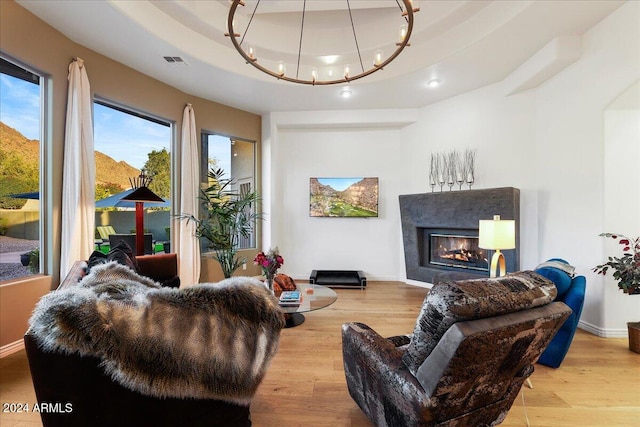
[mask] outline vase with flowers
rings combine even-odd
[[[278,247],[268,250],[266,254],[263,252],[258,253],[254,259],[254,263],[260,266],[265,277],[269,290],[273,290],[273,283],[274,277],[277,271],[282,265],[284,261],[283,257],[279,253]]]
[[[609,256],[608,261],[593,268],[595,273],[606,275],[610,268],[613,272],[612,277],[617,280],[618,288],[628,295],[640,295],[640,237],[630,238],[620,234],[608,233],[603,233],[599,236],[610,238],[617,240],[619,244],[623,246],[623,254],[621,257]],[[640,321],[627,322],[629,338],[629,348],[635,352],[640,353]]]

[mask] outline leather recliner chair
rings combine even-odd
[[[368,326],[358,323],[343,324],[343,359],[349,394],[377,427],[469,426],[474,427],[496,425],[503,421],[526,379],[533,373],[535,361],[572,311],[563,303],[554,301],[556,290],[552,282],[532,272],[521,272],[494,279],[480,279],[438,283],[433,286],[425,300],[412,335],[383,338]]]

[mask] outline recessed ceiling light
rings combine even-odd
[[[431,88],[434,88],[440,85],[441,81],[438,79],[433,79],[427,82],[427,86]]]
[[[339,93],[342,98],[348,98],[352,95],[352,91],[348,88],[343,88]]]

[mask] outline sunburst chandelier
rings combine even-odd
[[[277,79],[307,85],[328,85],[346,83],[365,77],[381,70],[395,59],[408,46],[414,23],[414,13],[419,11],[415,0],[380,0],[365,2],[344,0],[344,4],[336,0],[328,1],[312,0],[281,2],[254,0],[233,0],[227,18],[226,33],[235,48],[248,64]],[[279,46],[267,45],[278,42]],[[295,11],[293,5],[299,6]]]

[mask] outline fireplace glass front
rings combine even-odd
[[[464,236],[449,234],[437,234],[431,233],[430,240],[429,263],[433,265],[475,270],[488,271],[488,262],[486,252],[478,247],[479,239],[477,236]]]

